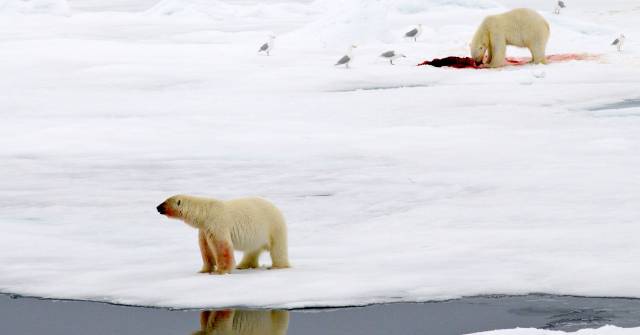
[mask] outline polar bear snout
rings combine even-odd
[[[485,46],[480,46],[476,48],[472,48],[471,53],[471,55],[474,61],[476,66],[478,66],[482,65],[485,61],[486,56],[486,52],[487,50]]]
[[[479,65],[483,63],[484,55],[485,54],[479,54],[479,52],[475,51],[474,53],[473,51],[471,55],[475,63],[475,65]]]
[[[158,213],[163,215],[167,214],[166,203],[167,202],[164,202],[162,203],[156,207]]]
[[[175,196],[170,198],[169,198],[164,201],[155,208],[159,214],[164,215],[170,218],[174,218],[178,219],[182,217],[182,207],[181,205],[184,201],[183,197]]]

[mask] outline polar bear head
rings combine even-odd
[[[490,45],[489,31],[487,25],[487,20],[485,19],[476,32],[474,36],[470,45],[470,50],[471,56],[478,65],[483,63],[485,55]]]
[[[182,195],[176,195],[167,199],[159,205],[156,208],[159,213],[166,216],[170,218],[175,218],[180,219],[183,215],[183,211],[184,207],[182,206],[185,202]]]
[[[212,199],[187,195],[174,195],[166,200],[156,207],[157,211],[162,215],[172,218],[181,220],[192,227],[200,229],[204,223],[218,217],[222,211],[222,202]]]

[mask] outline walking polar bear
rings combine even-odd
[[[541,15],[532,10],[524,8],[512,10],[502,14],[488,16],[483,21],[477,30],[470,45],[471,57],[475,60],[476,64],[482,64],[487,53],[488,55],[486,60],[490,67],[498,67],[503,66],[505,62],[506,46],[509,45],[528,48],[532,56],[532,63],[538,64],[541,63],[546,64],[546,59],[545,52],[550,33],[549,24]]]
[[[210,273],[214,272],[220,274],[230,273],[235,266],[234,250],[244,251],[243,258],[237,269],[257,268],[260,254],[263,250],[269,250],[272,261],[272,268],[289,268],[287,244],[287,228],[283,217],[279,210],[271,203],[261,198],[244,198],[226,201],[186,195],[176,195],[169,198],[157,206],[157,212],[170,218],[178,219],[199,230],[199,244],[203,262],[201,273]]]

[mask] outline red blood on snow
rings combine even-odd
[[[430,61],[425,61],[417,65],[419,66],[424,65],[428,65],[436,67],[442,67],[465,68],[480,68],[480,66],[476,65],[475,61],[469,57],[464,57],[450,56],[443,58],[436,58]]]
[[[464,57],[450,56],[443,58],[437,58],[430,61],[426,60],[419,64],[417,66],[428,65],[438,67],[469,68],[477,69],[490,68],[485,65],[477,65],[473,59],[469,57]],[[591,54],[556,54],[547,56],[547,62],[552,63],[563,62],[575,60],[579,61],[586,60],[597,60],[600,56]],[[523,57],[507,57],[505,66],[519,66],[528,64],[531,60],[531,58]]]

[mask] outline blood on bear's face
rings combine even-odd
[[[157,211],[162,215],[164,215],[171,218],[177,218],[179,213],[179,211],[174,207],[178,206],[180,206],[182,201],[179,199],[174,199],[173,197],[166,200],[162,203],[156,207]]]
[[[485,45],[481,45],[471,50],[471,54],[473,59],[474,59],[476,65],[480,65],[484,62],[487,49]]]

